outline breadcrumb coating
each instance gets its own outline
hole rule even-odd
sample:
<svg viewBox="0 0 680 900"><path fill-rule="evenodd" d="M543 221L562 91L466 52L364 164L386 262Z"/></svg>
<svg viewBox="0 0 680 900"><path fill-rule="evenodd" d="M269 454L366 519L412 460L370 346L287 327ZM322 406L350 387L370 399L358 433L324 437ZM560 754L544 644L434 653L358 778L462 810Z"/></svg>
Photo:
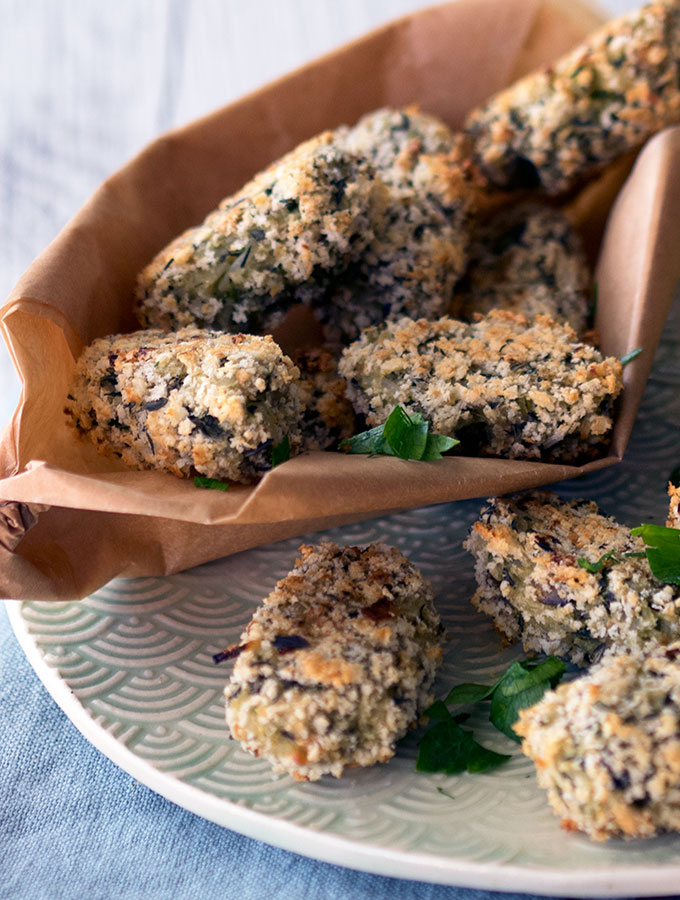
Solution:
<svg viewBox="0 0 680 900"><path fill-rule="evenodd" d="M400 404L409 414L421 413L435 432L459 438L465 452L481 455L572 462L603 453L613 425L613 402L622 389L622 368L619 359L605 358L592 346L578 343L572 328L539 314L532 323L523 316L502 310L494 310L471 324L445 317L434 321L404 319L366 330L343 353L338 371L348 380L349 397L371 426L384 423L395 405Z"/></svg>
<svg viewBox="0 0 680 900"><path fill-rule="evenodd" d="M302 144L256 176L235 195L223 200L201 225L185 232L163 249L139 275L137 291L139 321L144 325L172 331L187 325L225 330L257 332L275 327L295 302L309 302L323 292L329 276L343 270L358 257L372 238L374 225L380 220L387 199L385 186L374 178L372 169L365 160L341 148L332 132L326 132Z"/></svg>
<svg viewBox="0 0 680 900"><path fill-rule="evenodd" d="M478 589L471 601L476 608L492 617L497 630L510 642L521 641L526 652L543 652L561 657L581 666L597 660L604 651L629 652L657 643L680 639L680 588L658 581L652 574L644 552L644 543L612 518L602 515L592 500L563 501L552 492L529 492L505 498L489 500L463 546L474 556ZM578 562L585 559L597 571L589 571Z"/></svg>
<svg viewBox="0 0 680 900"><path fill-rule="evenodd" d="M680 641L667 647L648 649L641 653L608 657L584 676L546 693L537 704L521 711L515 730L523 737L522 750L536 765L538 783L547 790L549 803L562 820L562 827L569 831L578 830L601 842L611 838L646 838L680 829Z"/></svg>
<svg viewBox="0 0 680 900"><path fill-rule="evenodd" d="M379 224L365 250L330 293L320 308L320 316L326 324L329 339L346 342L355 338L361 329L403 315L437 317L445 312L457 281L463 273L467 261L468 221L473 202L473 191L462 160L458 137L441 121L412 107L404 109L380 109L364 116L354 127L341 130L339 140L344 147L367 158L386 187L388 199Z"/></svg>
<svg viewBox="0 0 680 900"><path fill-rule="evenodd" d="M338 373L338 359L336 354L325 348L313 348L293 353L292 358L300 372L299 390L304 413L301 422L304 451L335 449L341 441L352 436L355 432L355 415L353 407L346 397L346 381Z"/></svg>
<svg viewBox="0 0 680 900"><path fill-rule="evenodd" d="M486 105L471 112L464 126L474 145L473 156L490 183L501 188L539 188L551 196L563 193L596 173L614 158L642 145L647 138L668 125L680 121L680 4L675 0L652 3L611 22L551 66L531 74L493 97Z"/></svg>
<svg viewBox="0 0 680 900"><path fill-rule="evenodd" d="M297 780L316 780L326 773L339 777L345 767L368 766L391 758L396 744L431 701L429 689L441 659L441 628L429 584L400 551L375 542L364 549L325 542L316 547L304 546L293 570L279 584L256 611L241 640L233 675L225 690L227 722L233 735L247 750L270 761L276 771L287 772Z"/></svg>
<svg viewBox="0 0 680 900"><path fill-rule="evenodd" d="M385 107L367 113L354 126L341 128L338 133L344 146L351 152L365 157L370 160L383 181L395 186L408 186L411 182L413 172L421 158L450 153L455 146L456 136L446 124L434 116L420 110L416 104L400 109Z"/></svg>
<svg viewBox="0 0 680 900"><path fill-rule="evenodd" d="M301 403L298 386L298 370L270 336L231 335L195 329L186 329L170 334L158 331L143 331L98 339L85 349L78 361L65 412L79 433L88 436L103 455L116 457L135 468L161 469L184 477L195 472L214 478L251 483L271 468L271 449L288 436L293 454L300 446Z"/></svg>
<svg viewBox="0 0 680 900"><path fill-rule="evenodd" d="M586 257L579 237L564 214L553 207L527 204L500 213L474 233L470 250L470 263L464 279L457 288L451 312L461 307L460 319L471 320L475 313L483 314L495 308L504 308L531 318L540 313L547 314L557 321L567 321L578 334L584 333L587 322L591 277Z"/></svg>

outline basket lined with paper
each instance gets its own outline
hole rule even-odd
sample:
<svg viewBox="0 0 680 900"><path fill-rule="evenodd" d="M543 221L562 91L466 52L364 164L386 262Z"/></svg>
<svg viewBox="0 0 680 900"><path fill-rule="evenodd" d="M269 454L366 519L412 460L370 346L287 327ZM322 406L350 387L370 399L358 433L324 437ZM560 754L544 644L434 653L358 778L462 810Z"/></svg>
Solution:
<svg viewBox="0 0 680 900"><path fill-rule="evenodd" d="M193 125L162 137L107 181L21 279L3 312L3 328L24 385L22 401L2 439L0 495L4 500L50 506L14 550L3 550L4 595L22 598L82 596L114 576L171 572L251 546L401 508L500 493L545 484L616 463L623 454L676 281L678 265L665 250L680 230L674 214L680 194L680 132L669 129L647 144L630 173L630 158L614 165L570 199L565 211L582 236L586 253L596 264L598 299L595 324L603 356L620 358L638 346L644 352L623 370L623 392L617 406L609 446L589 461L500 458L459 454L430 462L329 452L302 453L273 468L268 456L264 477L253 485L230 484L229 491L198 490L193 480L153 469L131 469L114 456L103 456L69 429L63 412L77 359L83 347L99 337L135 331L135 290L138 274L174 236L199 222L259 170L304 139L355 121L369 110L388 105L399 109L415 102L456 130L469 110L521 74L567 50L598 22L582 8L545 3L461 1L403 18ZM286 352L318 341L321 326L346 334L354 318L323 313L318 327L292 303L285 322L267 322ZM354 279L350 295L377 296L362 256L346 264ZM144 395L145 413L159 418L170 410L167 396ZM216 415L187 412L204 423L197 443L205 443ZM260 224L249 225L252 241L261 242ZM486 45L489 58L477 59L474 46ZM345 186L335 198L346 214ZM293 298L305 302L307 288Z"/></svg>

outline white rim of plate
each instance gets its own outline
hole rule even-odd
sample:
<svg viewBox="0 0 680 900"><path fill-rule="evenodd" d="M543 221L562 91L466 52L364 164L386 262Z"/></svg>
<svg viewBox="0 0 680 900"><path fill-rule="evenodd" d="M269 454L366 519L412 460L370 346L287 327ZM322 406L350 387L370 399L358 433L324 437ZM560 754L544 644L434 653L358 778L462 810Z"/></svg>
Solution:
<svg viewBox="0 0 680 900"><path fill-rule="evenodd" d="M383 876L487 890L532 892L547 896L599 897L652 897L675 893L680 882L680 863L667 866L617 866L616 871L548 869L502 863L480 863L367 845L307 828L254 811L185 783L171 775L162 772L136 755L92 719L57 671L47 663L22 617L20 601L7 601L8 616L17 639L30 664L50 695L86 740L124 771L161 796L201 817L253 839L320 861Z"/></svg>

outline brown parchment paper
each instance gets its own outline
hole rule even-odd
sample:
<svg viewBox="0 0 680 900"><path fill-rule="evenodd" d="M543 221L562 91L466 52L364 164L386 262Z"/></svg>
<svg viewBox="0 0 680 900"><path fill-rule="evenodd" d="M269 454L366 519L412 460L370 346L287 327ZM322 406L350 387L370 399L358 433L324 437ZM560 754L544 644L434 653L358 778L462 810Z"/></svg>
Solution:
<svg viewBox="0 0 680 900"><path fill-rule="evenodd" d="M605 354L621 355L640 345L645 351L625 369L625 389L608 457L577 467L508 460L453 458L431 463L317 453L300 456L271 471L256 487L233 486L227 493L195 489L191 481L156 472L135 472L104 458L65 427L63 406L75 360L83 345L100 335L136 329L131 300L137 271L176 234L193 224L255 172L308 136L380 106L417 103L456 127L469 109L518 76L564 52L600 23L598 15L583 5L552 0L459 0L403 18L184 128L164 135L106 181L22 277L2 311L2 329L23 384L21 401L0 443L0 590L6 599L66 599L84 596L115 576L169 573L255 545L404 508L537 486L614 464L622 457L680 270L680 129L670 129L651 140L635 161L623 160L575 199L570 209L597 264L599 295L597 324Z"/></svg>

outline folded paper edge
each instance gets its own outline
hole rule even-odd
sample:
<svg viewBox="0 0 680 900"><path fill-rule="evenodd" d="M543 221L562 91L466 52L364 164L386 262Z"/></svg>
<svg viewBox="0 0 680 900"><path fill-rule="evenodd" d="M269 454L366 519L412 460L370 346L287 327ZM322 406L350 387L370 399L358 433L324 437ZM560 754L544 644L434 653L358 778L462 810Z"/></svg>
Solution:
<svg viewBox="0 0 680 900"><path fill-rule="evenodd" d="M37 524L39 514L49 508L47 505L12 501L0 500L0 547L12 553L28 531Z"/></svg>

